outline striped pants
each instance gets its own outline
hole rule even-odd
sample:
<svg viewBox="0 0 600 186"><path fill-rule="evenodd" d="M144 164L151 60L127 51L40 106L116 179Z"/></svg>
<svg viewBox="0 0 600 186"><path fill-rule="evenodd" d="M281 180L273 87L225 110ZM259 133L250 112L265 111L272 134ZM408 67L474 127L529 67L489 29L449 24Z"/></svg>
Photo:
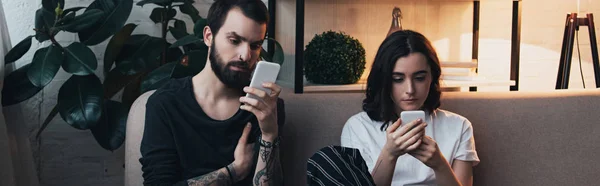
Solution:
<svg viewBox="0 0 600 186"><path fill-rule="evenodd" d="M329 146L323 148L315 153L308 161L307 166L307 185L312 186L360 186L364 185L375 186L374 182L362 157L357 149L337 146Z"/></svg>

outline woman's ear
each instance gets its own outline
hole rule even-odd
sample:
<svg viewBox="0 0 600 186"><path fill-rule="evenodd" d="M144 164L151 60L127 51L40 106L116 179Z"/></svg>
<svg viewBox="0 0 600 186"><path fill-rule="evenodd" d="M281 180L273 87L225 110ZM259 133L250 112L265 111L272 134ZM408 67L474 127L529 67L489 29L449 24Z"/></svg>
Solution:
<svg viewBox="0 0 600 186"><path fill-rule="evenodd" d="M210 47L212 43L212 42L214 36L209 26L205 26L203 32L203 40L206 46Z"/></svg>

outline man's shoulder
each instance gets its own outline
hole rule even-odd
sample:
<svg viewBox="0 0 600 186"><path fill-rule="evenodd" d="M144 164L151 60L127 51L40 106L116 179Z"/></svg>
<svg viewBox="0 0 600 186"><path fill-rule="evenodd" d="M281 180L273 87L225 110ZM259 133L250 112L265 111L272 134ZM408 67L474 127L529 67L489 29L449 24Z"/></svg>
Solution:
<svg viewBox="0 0 600 186"><path fill-rule="evenodd" d="M168 103L173 101L178 100L184 95L189 93L189 87L191 82L190 77L182 77L184 78L172 79L166 80L169 81L157 89L155 91L148 99L148 103L155 104Z"/></svg>

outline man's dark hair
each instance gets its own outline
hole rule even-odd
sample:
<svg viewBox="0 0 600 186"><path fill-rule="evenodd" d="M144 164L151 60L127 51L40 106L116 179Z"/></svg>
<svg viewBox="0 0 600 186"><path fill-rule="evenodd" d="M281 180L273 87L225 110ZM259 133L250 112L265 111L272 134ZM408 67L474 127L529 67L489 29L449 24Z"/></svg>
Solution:
<svg viewBox="0 0 600 186"><path fill-rule="evenodd" d="M207 23L213 34L216 35L224 23L230 10L235 8L239 8L245 16L261 24L267 24L269 20L269 16L267 8L265 4L260 0L216 0L211 6L208 13L207 19Z"/></svg>
<svg viewBox="0 0 600 186"><path fill-rule="evenodd" d="M372 120L385 122L380 129L383 130L392 122L398 119L391 93L392 91L392 73L398 59L407 56L412 53L420 53L424 55L431 70L432 80L427 98L424 103L422 109L431 113L440 106L440 101L441 93L439 80L441 73L441 67L436 52L427 38L421 34L417 32L409 30L402 30L393 33L384 40L379 48L375 58L369 75L367 80L366 97L363 101L363 109Z"/></svg>

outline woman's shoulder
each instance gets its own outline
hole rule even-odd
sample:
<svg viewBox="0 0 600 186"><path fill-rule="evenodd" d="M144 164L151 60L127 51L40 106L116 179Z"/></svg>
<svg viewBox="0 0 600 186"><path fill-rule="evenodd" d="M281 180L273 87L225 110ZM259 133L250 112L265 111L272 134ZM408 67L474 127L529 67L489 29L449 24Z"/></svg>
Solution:
<svg viewBox="0 0 600 186"><path fill-rule="evenodd" d="M440 109L436 109L432 115L435 121L436 120L443 122L441 123L460 124L466 124L470 125L470 121L465 117L457 113L451 111Z"/></svg>
<svg viewBox="0 0 600 186"><path fill-rule="evenodd" d="M368 115L366 112L362 111L350 117L346 122L344 128L352 128L356 129L357 128L361 128L363 129L367 127L369 128L373 127L377 127L381 126L382 122L372 120Z"/></svg>

